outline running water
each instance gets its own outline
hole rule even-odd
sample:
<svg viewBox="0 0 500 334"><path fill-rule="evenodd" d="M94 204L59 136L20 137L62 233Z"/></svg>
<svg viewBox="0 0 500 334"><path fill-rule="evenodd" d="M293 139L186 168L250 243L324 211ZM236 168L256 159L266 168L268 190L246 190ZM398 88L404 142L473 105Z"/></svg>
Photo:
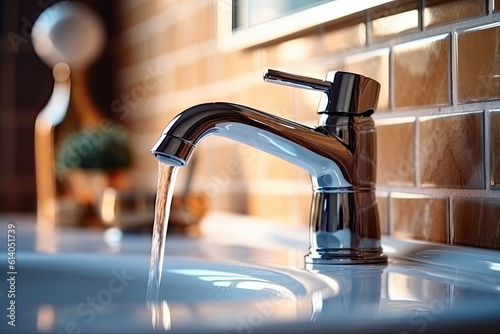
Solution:
<svg viewBox="0 0 500 334"><path fill-rule="evenodd" d="M159 302L159 293L163 267L165 243L171 204L175 182L178 170L177 166L170 166L159 162L157 194L155 208L155 215L152 242L150 265L147 290L147 302L152 312L153 327L162 324L164 328L169 319L161 319L166 312L161 310L166 306Z"/></svg>

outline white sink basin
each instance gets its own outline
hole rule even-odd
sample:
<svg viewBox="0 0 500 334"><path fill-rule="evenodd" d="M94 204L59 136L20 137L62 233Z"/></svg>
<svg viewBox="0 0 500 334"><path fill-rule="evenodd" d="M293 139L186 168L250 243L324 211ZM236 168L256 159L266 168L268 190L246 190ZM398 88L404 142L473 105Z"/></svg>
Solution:
<svg viewBox="0 0 500 334"><path fill-rule="evenodd" d="M149 259L147 255L101 254L82 253L52 254L19 253L17 257L18 266L16 280L16 332L34 332L41 331L62 332L80 329L84 332L137 332L152 331L152 316L146 305L146 290ZM334 294L328 283L311 273L293 268L276 270L238 263L228 263L180 257L166 257L160 298L163 306L167 305L163 321L165 327L175 329L199 328L212 329L228 329L239 325L233 321L246 315L257 307L268 307L267 302L284 307L286 311L293 310L313 293L319 291L327 297ZM7 272L7 266L1 265L2 272ZM276 313L276 319L282 318Z"/></svg>
<svg viewBox="0 0 500 334"><path fill-rule="evenodd" d="M9 286L2 283L0 287L2 318L0 333L48 332L141 333L168 329L175 332L226 332L246 333L269 332L355 332L408 332L413 333L491 331L500 328L500 252L470 248L463 248L384 238L384 248L390 259L389 265L326 266L303 269L288 265L305 252L303 240L297 240L297 232L275 238L275 231L263 229L262 233L274 243L270 250L264 242L256 247L238 245L237 236L223 246L209 237L200 239L168 238L163 278L160 294L159 328L153 329L151 312L146 303L146 291L150 240L148 236L135 236L123 239L119 248L106 246L101 234L61 232L59 238L65 246L56 254L43 254L32 251L29 245L21 245L22 240L32 240L29 230L18 230L19 250L16 256L16 327L9 326L6 320ZM8 272L6 259L0 259L0 271ZM182 253L188 257L171 256Z"/></svg>

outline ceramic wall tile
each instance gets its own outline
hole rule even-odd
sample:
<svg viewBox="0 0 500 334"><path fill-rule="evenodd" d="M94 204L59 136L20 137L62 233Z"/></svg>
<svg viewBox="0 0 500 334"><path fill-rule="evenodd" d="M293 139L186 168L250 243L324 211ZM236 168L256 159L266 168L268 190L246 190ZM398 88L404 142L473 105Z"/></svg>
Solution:
<svg viewBox="0 0 500 334"><path fill-rule="evenodd" d="M460 32L457 39L457 95L458 101L462 103L473 101L496 99L500 99L500 53L499 49L500 41L500 23L494 24Z"/></svg>
<svg viewBox="0 0 500 334"><path fill-rule="evenodd" d="M450 39L448 34L445 34L397 45L393 48L394 56L393 60L394 72L394 102L396 108L403 108L450 104L450 81L449 77L450 65Z"/></svg>
<svg viewBox="0 0 500 334"><path fill-rule="evenodd" d="M419 156L419 168L421 184L424 187L482 188L484 187L483 139L483 112L472 112L463 114L423 117L419 118L419 141L416 149Z"/></svg>
<svg viewBox="0 0 500 334"><path fill-rule="evenodd" d="M326 25L321 39L322 50L324 54L331 54L340 52L355 48L359 48L365 45L366 41L366 25L364 24L362 16L356 16L346 21L333 25Z"/></svg>
<svg viewBox="0 0 500 334"><path fill-rule="evenodd" d="M377 184L384 185L410 186L414 185L414 174L415 170L414 157L414 139L415 117L407 117L409 118L392 119L389 121L385 120L377 121Z"/></svg>
<svg viewBox="0 0 500 334"><path fill-rule="evenodd" d="M480 16L486 14L486 8L484 0L425 0L425 7L423 15L424 26L426 28L465 19Z"/></svg>
<svg viewBox="0 0 500 334"><path fill-rule="evenodd" d="M392 193L390 199L390 217L391 235L398 237L415 239L427 241L446 243L447 239L448 209L448 202L447 198L435 197L431 197L419 195L398 193Z"/></svg>
<svg viewBox="0 0 500 334"><path fill-rule="evenodd" d="M500 199L496 198L456 198L452 200L452 244L500 249Z"/></svg>
<svg viewBox="0 0 500 334"><path fill-rule="evenodd" d="M318 54L317 40L315 36L306 35L308 36L301 36L276 44L264 48L266 52L267 64L291 64L295 63L316 57Z"/></svg>
<svg viewBox="0 0 500 334"><path fill-rule="evenodd" d="M386 4L386 5L378 7L369 11L371 21L370 24L370 36L374 39L379 39L410 31L417 30L419 26L419 20L418 1L413 0L411 1L398 1Z"/></svg>

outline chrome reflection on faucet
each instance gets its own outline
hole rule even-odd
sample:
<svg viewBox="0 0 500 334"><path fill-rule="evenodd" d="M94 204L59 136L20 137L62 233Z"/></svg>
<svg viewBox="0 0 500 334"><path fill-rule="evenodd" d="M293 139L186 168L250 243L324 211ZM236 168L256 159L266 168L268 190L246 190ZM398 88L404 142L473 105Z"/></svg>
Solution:
<svg viewBox="0 0 500 334"><path fill-rule="evenodd" d="M187 163L193 150L200 140L209 135L223 136L252 146L290 162L308 171L311 176L313 193L310 220L310 251L306 258L306 263L329 264L345 264L386 262L386 258L382 253L378 214L375 193L376 163L376 131L371 115L377 106L380 84L374 80L357 74L335 71L329 72L325 81L272 70L268 70L264 75L264 81L324 92L318 108L319 118L318 127L309 127L287 119L237 104L222 102L196 105L179 114L166 126L152 150L153 155L162 162L169 165L182 166Z"/></svg>

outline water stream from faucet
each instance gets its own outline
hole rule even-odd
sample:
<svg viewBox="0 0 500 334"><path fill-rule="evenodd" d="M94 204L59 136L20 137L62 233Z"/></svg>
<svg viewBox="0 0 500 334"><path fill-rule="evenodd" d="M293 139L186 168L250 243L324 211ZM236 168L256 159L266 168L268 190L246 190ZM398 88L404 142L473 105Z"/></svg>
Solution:
<svg viewBox="0 0 500 334"><path fill-rule="evenodd" d="M179 168L175 166L169 166L159 161L158 174L158 182L155 209L155 213L151 252L149 275L148 276L147 297L146 295L147 302L152 312L152 318L153 326L162 325L165 327L165 319L163 319L162 305L159 300L159 293L162 275L164 256L166 236L174 187L177 174Z"/></svg>

